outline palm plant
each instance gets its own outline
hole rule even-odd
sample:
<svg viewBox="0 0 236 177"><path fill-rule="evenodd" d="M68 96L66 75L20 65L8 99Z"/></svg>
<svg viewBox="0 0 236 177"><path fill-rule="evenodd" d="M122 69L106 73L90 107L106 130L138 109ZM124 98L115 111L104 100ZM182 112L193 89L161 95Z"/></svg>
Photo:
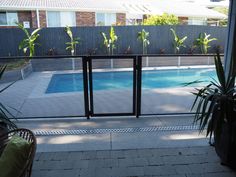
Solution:
<svg viewBox="0 0 236 177"><path fill-rule="evenodd" d="M1 122L7 126L8 126L8 128L12 129L18 127L14 124L15 123L11 121L10 118L14 118L14 114L13 116L10 111L8 109L4 104L0 102L0 122ZM0 81L2 77L5 70L7 66L8 65L2 65L4 66L0 66ZM16 82L14 82L10 84L1 89L0 88L0 93L1 93L8 88L13 84ZM5 127L2 127L2 124L0 124L0 127L3 128Z"/></svg>
<svg viewBox="0 0 236 177"><path fill-rule="evenodd" d="M68 35L70 39L70 42L66 42L66 45L68 45L66 48L66 50L70 50L72 56L74 56L76 53L76 45L79 44L79 40L80 40L79 38L75 38L74 39L73 34L70 27L68 26L67 25L65 29L66 31L66 32Z"/></svg>
<svg viewBox="0 0 236 177"><path fill-rule="evenodd" d="M175 53L179 53L180 52L180 48L183 47L185 48L186 46L185 47L184 42L187 38L187 36L185 36L182 38L181 38L177 35L175 30L171 28L172 29L170 29L173 35L173 41L174 51Z"/></svg>
<svg viewBox="0 0 236 177"><path fill-rule="evenodd" d="M29 57L30 57L34 56L35 52L35 46L40 44L36 43L35 42L39 36L38 32L41 30L40 28L36 29L30 34L24 27L21 23L18 23L18 27L25 33L26 37L27 38L23 39L19 45L19 50L23 50L24 54L26 54L29 49Z"/></svg>
<svg viewBox="0 0 236 177"><path fill-rule="evenodd" d="M199 122L199 129L201 133L206 127L206 135L209 135L211 140L213 134L214 136L215 145L217 154L221 157L222 162L228 164L232 163L236 166L236 154L234 153L236 146L236 108L236 101L235 78L235 74L226 77L221 60L219 54L217 54L214 59L215 59L215 64L218 81L213 79L209 84L202 88L197 90L194 94L196 97L194 102L192 108L196 108L196 112L194 122Z"/></svg>
<svg viewBox="0 0 236 177"><path fill-rule="evenodd" d="M209 43L215 40L217 40L217 38L213 38L209 39L209 37L212 35L204 33L200 33L198 38L196 39L195 44L200 47L200 49L203 54L207 54L208 50L208 48L212 47L210 46Z"/></svg>
<svg viewBox="0 0 236 177"><path fill-rule="evenodd" d="M110 55L113 55L114 51L115 47L116 49L115 43L118 39L118 38L113 27L111 26L109 34L109 37L107 37L107 35L103 32L101 33L103 38L103 44L106 48L107 49L107 53Z"/></svg>
<svg viewBox="0 0 236 177"><path fill-rule="evenodd" d="M149 33L150 32L146 32L143 28L142 31L138 32L138 34L137 39L142 42L143 54L147 54L147 47L150 43L149 39L148 41Z"/></svg>

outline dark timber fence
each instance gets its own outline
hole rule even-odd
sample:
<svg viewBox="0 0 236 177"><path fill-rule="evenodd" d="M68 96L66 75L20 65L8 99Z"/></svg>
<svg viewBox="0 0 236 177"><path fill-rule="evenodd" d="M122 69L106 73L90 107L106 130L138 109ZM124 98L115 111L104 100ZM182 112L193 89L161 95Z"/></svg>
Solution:
<svg viewBox="0 0 236 177"><path fill-rule="evenodd" d="M115 29L116 35L118 36L118 40L116 44L115 54L124 54L129 45L133 54L142 54L142 47L141 42L137 40L137 33L143 29L149 32L149 36L150 44L148 47L148 54L160 54L160 51L163 49L165 54L173 54L174 51L172 43L173 41L173 37L170 28L175 29L177 33L180 37L187 36L186 44L186 48L181 50L181 53L189 53L189 47L193 46L193 41L198 37L200 32L204 33L211 34L210 38L214 37L218 39L217 41L213 41L210 45L209 53L215 52L216 47L220 45L223 50L226 37L227 30L223 27L197 26L191 26L186 26L116 26ZM101 35L101 32L108 34L110 27L106 26L107 27L73 27L72 30L75 37L79 37L81 42L77 47L77 55L85 55L96 49L96 54L106 54L105 49L102 44L103 44L103 39ZM42 56L47 55L49 50L53 49L56 55L68 55L71 53L65 50L66 46L65 43L69 41L69 38L66 33L64 28L45 28L40 31L40 36L37 41L41 45L36 47L36 56ZM14 29L0 29L0 57L11 56L22 56L23 54L18 48L20 41L24 38L25 34L21 30L13 28ZM200 53L199 49L195 49L194 53Z"/></svg>

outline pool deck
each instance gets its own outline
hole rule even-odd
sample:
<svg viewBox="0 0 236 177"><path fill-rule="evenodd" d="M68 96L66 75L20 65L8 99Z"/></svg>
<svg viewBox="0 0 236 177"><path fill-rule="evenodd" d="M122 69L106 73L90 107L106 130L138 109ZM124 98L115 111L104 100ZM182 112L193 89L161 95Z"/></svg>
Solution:
<svg viewBox="0 0 236 177"><path fill-rule="evenodd" d="M17 122L19 127L26 127L36 132L38 144L37 151L33 167L32 177L121 177L119 176L128 177L197 177L231 177L236 176L236 173L227 167L221 165L213 147L209 146L208 141L204 134L199 134L197 129L192 123L193 117L187 116L160 116L156 117L141 117L137 119L133 117L94 118L90 120L83 119L33 120L21 120Z"/></svg>
<svg viewBox="0 0 236 177"><path fill-rule="evenodd" d="M48 117L52 116L56 117L61 116L69 116L67 117L84 115L84 97L83 92L57 93L49 94L44 94L50 81L52 74L57 73L66 73L64 72L34 72L27 79L18 81L2 93L1 93L0 97L3 103L18 110L18 112L12 109L12 113L18 117ZM142 94L142 114L160 113L189 112L194 98L190 91L193 91L193 88L179 87L180 88L154 89L149 89L147 90L143 89ZM130 113L133 111L132 106L133 96L132 89L125 90L116 90L98 91L94 91L94 113L115 113L119 112L126 113Z"/></svg>

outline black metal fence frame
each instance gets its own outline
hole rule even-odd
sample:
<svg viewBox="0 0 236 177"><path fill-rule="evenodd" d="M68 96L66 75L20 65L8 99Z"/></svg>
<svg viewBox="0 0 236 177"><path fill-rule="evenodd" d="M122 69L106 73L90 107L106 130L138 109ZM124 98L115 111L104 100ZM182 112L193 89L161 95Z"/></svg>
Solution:
<svg viewBox="0 0 236 177"><path fill-rule="evenodd" d="M137 118L140 116L168 115L187 114L194 114L194 112L173 113L151 114L141 114L142 81L142 58L145 57L180 57L185 57L189 56L194 57L202 56L211 57L216 56L212 54L203 55L203 54L190 55L180 54L178 55L172 54L168 55L93 55L95 56L89 55L63 56L56 56L50 57L46 56L36 57L0 57L0 62L3 61L17 60L28 59L47 59L78 58L82 58L83 83L84 101L84 115L68 116L57 116L35 117L17 117L17 119L43 118L52 118L85 117L89 120L91 117L108 116L133 116ZM128 59L133 60L133 107L132 112L128 113L123 113L119 112L115 113L94 113L93 92L93 81L92 60L98 60L100 59Z"/></svg>

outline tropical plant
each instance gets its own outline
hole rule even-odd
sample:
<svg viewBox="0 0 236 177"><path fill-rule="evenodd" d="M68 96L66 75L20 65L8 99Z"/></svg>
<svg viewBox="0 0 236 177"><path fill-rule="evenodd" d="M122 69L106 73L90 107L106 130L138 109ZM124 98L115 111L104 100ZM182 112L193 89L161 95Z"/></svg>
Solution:
<svg viewBox="0 0 236 177"><path fill-rule="evenodd" d="M142 44L143 54L147 54L147 48L150 43L149 39L148 41L149 33L150 32L146 32L143 28L142 31L138 32L138 34L137 39L142 42Z"/></svg>
<svg viewBox="0 0 236 177"><path fill-rule="evenodd" d="M173 35L173 44L175 53L179 53L180 52L180 48L183 47L185 48L186 46L185 47L184 42L187 38L187 36L185 36L182 38L181 38L177 35L175 30L171 28L172 29L170 29Z"/></svg>
<svg viewBox="0 0 236 177"><path fill-rule="evenodd" d="M103 32L101 33L103 38L103 44L107 49L107 54L112 55L113 55L114 51L114 50L116 47L116 45L115 44L118 39L118 38L113 27L111 26L109 34L109 37L107 37L107 35Z"/></svg>
<svg viewBox="0 0 236 177"><path fill-rule="evenodd" d="M18 27L19 28L25 33L26 37L26 38L21 41L19 45L19 50L23 50L24 54L26 54L29 49L29 57L30 57L34 56L35 52L35 46L40 44L36 43L35 42L40 35L37 33L41 30L40 28L36 29L30 34L24 27L21 23L17 23Z"/></svg>
<svg viewBox="0 0 236 177"><path fill-rule="evenodd" d="M209 39L209 37L212 35L204 33L200 33L198 38L195 40L195 44L200 47L200 49L203 54L207 54L208 50L208 48L212 47L210 46L209 43L215 40L217 40L217 38L213 38Z"/></svg>
<svg viewBox="0 0 236 177"><path fill-rule="evenodd" d="M2 124L2 123L8 127L6 128L13 129L18 127L14 124L15 123L11 121L10 118L14 118L14 115L12 115L8 108L1 102L0 103L0 119L1 125L0 123L0 128L5 128ZM8 65L2 65L4 66L0 66L0 79L1 81L4 72L7 66ZM13 84L16 82L12 82L14 83L9 84L6 86L0 89L0 93L1 93L8 88ZM13 107L12 109L14 109Z"/></svg>
<svg viewBox="0 0 236 177"><path fill-rule="evenodd" d="M236 168L236 153L234 153L236 146L236 101L235 78L235 74L230 75L226 77L224 69L221 60L219 53L214 58L215 60L215 64L218 81L213 79L209 84L200 89L195 89L198 91L193 93L196 97L193 103L192 109L196 107L196 112L194 120L195 124L199 122L199 129L201 133L206 127L206 136L210 136L210 141L214 134L214 140L217 154L223 159L222 162L226 163L234 163ZM222 147L226 150L221 150Z"/></svg>
<svg viewBox="0 0 236 177"><path fill-rule="evenodd" d="M65 30L69 37L70 38L70 42L66 42L65 44L69 46L66 47L66 50L70 50L72 56L76 55L76 45L79 44L79 40L80 40L79 38L75 38L74 39L73 34L70 27L68 26L66 26Z"/></svg>
<svg viewBox="0 0 236 177"><path fill-rule="evenodd" d="M161 15L153 15L146 17L148 18L144 20L143 25L175 25L179 24L179 22L178 17L172 14L163 13L165 14Z"/></svg>

